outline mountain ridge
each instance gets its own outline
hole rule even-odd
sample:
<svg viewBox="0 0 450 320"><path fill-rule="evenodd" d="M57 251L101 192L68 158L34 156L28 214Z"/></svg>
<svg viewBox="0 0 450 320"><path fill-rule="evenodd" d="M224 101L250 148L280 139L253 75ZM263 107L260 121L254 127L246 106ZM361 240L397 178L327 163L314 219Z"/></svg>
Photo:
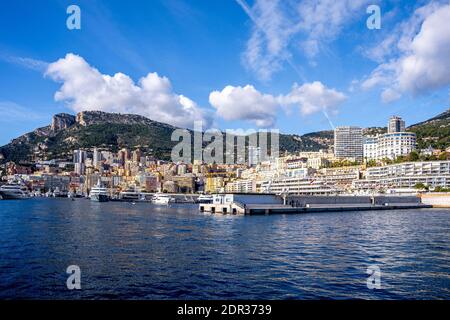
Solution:
<svg viewBox="0 0 450 320"><path fill-rule="evenodd" d="M110 113L99 111L83 111L74 115L63 113L55 114L50 125L38 128L14 139L9 143L0 148L0 161L31 162L36 160L61 159L70 159L72 150L80 148L104 148L116 151L124 147L141 149L145 152L163 160L169 160L172 148L179 142L170 140L172 133L177 127L150 119L141 115L129 114ZM294 152L301 150L312 150L327 149L332 135L332 131L324 131L308 134L303 136L297 135L280 134L280 151Z"/></svg>
<svg viewBox="0 0 450 320"><path fill-rule="evenodd" d="M141 115L131 114L109 113L101 111L83 111L74 115L66 113L55 114L50 125L38 128L14 139L9 143L0 147L0 162L12 161L17 162L31 162L37 160L60 159L71 159L73 149L83 148L90 149L95 147L108 149L116 151L123 147L138 148L151 155L164 160L170 159L171 148L179 142L170 141L172 133L177 127L150 119ZM444 148L450 145L450 109L447 110L432 118L409 126L407 130L417 134L419 148L424 148L430 146ZM323 130L302 135L294 134L280 134L280 152L316 151L331 148L334 138L332 130ZM370 127L364 129L365 133L381 133L387 129L383 127Z"/></svg>

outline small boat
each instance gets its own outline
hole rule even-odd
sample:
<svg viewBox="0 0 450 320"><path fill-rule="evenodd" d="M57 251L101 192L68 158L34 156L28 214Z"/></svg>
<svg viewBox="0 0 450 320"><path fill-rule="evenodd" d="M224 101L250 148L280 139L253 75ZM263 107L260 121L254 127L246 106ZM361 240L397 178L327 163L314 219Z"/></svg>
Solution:
<svg viewBox="0 0 450 320"><path fill-rule="evenodd" d="M172 202L174 202L174 199L169 195L161 193L156 193L152 198L152 203L156 204L167 205Z"/></svg>
<svg viewBox="0 0 450 320"><path fill-rule="evenodd" d="M10 199L29 199L31 196L26 186L17 182L11 182L0 186L0 195L3 200Z"/></svg>
<svg viewBox="0 0 450 320"><path fill-rule="evenodd" d="M57 197L61 197L61 192L59 188L60 187L56 187L54 191L53 192L52 197L56 198Z"/></svg>
<svg viewBox="0 0 450 320"><path fill-rule="evenodd" d="M103 186L102 185L99 179L98 182L96 186L92 188L91 192L90 193L90 199L93 201L101 202L105 202L109 201L109 197L107 188Z"/></svg>

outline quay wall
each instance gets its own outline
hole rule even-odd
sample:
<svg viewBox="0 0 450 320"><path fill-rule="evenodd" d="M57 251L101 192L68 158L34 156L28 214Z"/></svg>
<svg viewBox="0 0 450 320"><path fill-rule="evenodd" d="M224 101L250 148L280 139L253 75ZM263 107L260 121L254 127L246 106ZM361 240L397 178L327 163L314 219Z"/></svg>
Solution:
<svg viewBox="0 0 450 320"><path fill-rule="evenodd" d="M416 196L375 196L375 204L380 205L387 203L393 203L400 204L409 203L407 204L416 203L418 204L422 202L421 201L420 197Z"/></svg>
<svg viewBox="0 0 450 320"><path fill-rule="evenodd" d="M420 195L422 203L425 204L431 205L434 207L450 208L450 193L428 193L426 194L422 194Z"/></svg>
<svg viewBox="0 0 450 320"><path fill-rule="evenodd" d="M363 204L368 204L383 205L387 203L406 204L421 204L421 199L417 196L391 196L387 195L370 197L372 196L295 196L291 195L286 197L286 204L294 206L305 206L306 204L315 205L313 204L328 205Z"/></svg>
<svg viewBox="0 0 450 320"><path fill-rule="evenodd" d="M368 196L300 196L290 195L286 197L286 204L291 206L291 203L296 206L304 206L307 204L328 204L332 205L337 204L370 204L372 199Z"/></svg>

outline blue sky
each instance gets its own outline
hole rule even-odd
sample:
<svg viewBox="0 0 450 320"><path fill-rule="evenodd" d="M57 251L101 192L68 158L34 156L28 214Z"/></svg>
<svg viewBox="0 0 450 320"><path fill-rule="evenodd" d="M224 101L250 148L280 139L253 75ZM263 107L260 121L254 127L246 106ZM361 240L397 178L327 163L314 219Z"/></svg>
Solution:
<svg viewBox="0 0 450 320"><path fill-rule="evenodd" d="M225 0L79 1L33 1L17 0L3 4L0 13L0 146L23 133L48 124L55 113L97 109L114 112L140 113L153 119L182 126L190 126L195 119L223 129L274 127L282 132L302 134L313 131L331 129L333 125L384 126L389 116L395 114L402 116L410 124L429 118L447 109L449 105L450 63L450 32L447 21L450 16L449 1L309 1ZM69 30L66 26L66 8L73 3L81 8L81 30ZM381 29L369 30L366 25L368 4L377 4L381 9Z"/></svg>

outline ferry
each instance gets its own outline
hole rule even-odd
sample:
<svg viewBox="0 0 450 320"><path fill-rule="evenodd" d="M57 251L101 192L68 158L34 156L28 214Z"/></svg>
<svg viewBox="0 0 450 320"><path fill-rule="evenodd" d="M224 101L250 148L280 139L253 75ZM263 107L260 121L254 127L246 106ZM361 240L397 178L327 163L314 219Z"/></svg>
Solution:
<svg viewBox="0 0 450 320"><path fill-rule="evenodd" d="M99 180L96 186L91 189L90 195L90 199L93 201L101 202L105 202L109 201L109 197L107 189L101 184L100 180Z"/></svg>
<svg viewBox="0 0 450 320"><path fill-rule="evenodd" d="M152 198L152 203L156 204L167 205L172 202L174 202L174 199L169 195L160 193L156 193Z"/></svg>
<svg viewBox="0 0 450 320"><path fill-rule="evenodd" d="M32 196L31 195L25 185L14 182L11 182L0 186L0 193L1 199L28 199Z"/></svg>

